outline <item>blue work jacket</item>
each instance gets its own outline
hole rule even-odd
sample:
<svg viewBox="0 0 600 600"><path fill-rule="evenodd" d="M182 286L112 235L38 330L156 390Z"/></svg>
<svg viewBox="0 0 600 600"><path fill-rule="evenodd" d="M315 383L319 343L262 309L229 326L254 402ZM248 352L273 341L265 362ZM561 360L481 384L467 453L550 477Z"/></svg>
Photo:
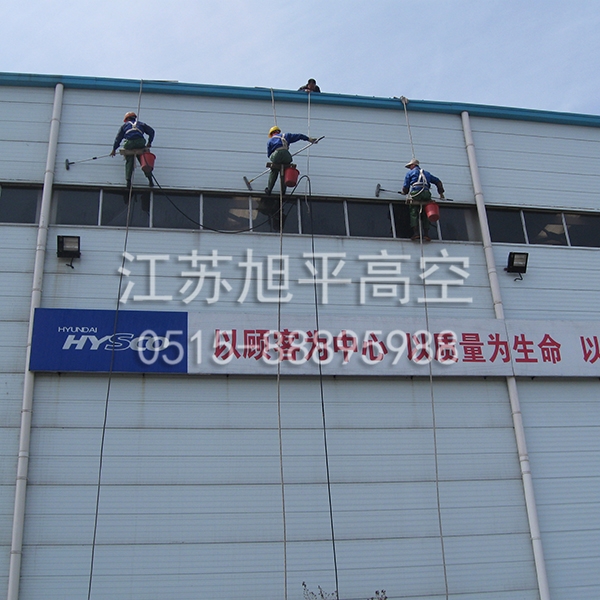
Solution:
<svg viewBox="0 0 600 600"><path fill-rule="evenodd" d="M279 135L274 135L268 140L267 147L267 156L271 156L275 151L283 147L287 147L288 145L301 140L309 141L309 138L303 134L286 133Z"/></svg>
<svg viewBox="0 0 600 600"><path fill-rule="evenodd" d="M402 192L403 194L407 194L411 189L418 190L423 188L430 189L432 183L437 186L439 192L443 194L443 186L441 180L430 173L416 166L407 173L405 177ZM421 179L421 172L423 173L423 177Z"/></svg>
<svg viewBox="0 0 600 600"><path fill-rule="evenodd" d="M143 138L144 134L148 135L148 144L150 145L154 139L155 133L154 129L142 122L137 120L135 121L126 121L120 128L113 144L113 150L117 149L123 139L129 140L139 138Z"/></svg>

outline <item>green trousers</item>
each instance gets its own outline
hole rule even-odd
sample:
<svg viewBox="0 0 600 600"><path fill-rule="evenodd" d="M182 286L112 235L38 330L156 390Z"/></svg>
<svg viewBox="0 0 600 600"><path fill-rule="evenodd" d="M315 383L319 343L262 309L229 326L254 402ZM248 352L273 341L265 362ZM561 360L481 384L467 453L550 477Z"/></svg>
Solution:
<svg viewBox="0 0 600 600"><path fill-rule="evenodd" d="M135 138L127 141L123 144L123 148L127 150L140 149L146 147L146 142L144 138ZM134 162L136 157L133 155L126 155L125 170L126 179L129 183L132 179L134 167Z"/></svg>
<svg viewBox="0 0 600 600"><path fill-rule="evenodd" d="M281 172L281 165L288 165L292 163L292 156L288 149L280 148L273 152L269 158L270 162L275 166L270 171L267 189L269 194L271 193L276 182L278 176ZM283 193L285 194L285 186L282 179L281 184Z"/></svg>
<svg viewBox="0 0 600 600"><path fill-rule="evenodd" d="M431 192L427 189L423 189L416 193L411 190L411 195L413 199L413 202L410 206L409 212L410 214L410 225L414 233L418 233L419 216L421 220L423 231L426 232L430 229L431 224L427 217L424 207L424 204L431 201Z"/></svg>

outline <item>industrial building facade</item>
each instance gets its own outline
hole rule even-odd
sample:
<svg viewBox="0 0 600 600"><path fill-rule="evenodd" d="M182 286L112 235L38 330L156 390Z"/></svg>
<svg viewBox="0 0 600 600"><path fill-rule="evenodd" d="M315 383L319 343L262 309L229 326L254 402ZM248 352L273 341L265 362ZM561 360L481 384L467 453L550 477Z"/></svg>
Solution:
<svg viewBox="0 0 600 600"><path fill-rule="evenodd" d="M392 99L157 82L0 73L0 272L2 401L0 405L0 581L10 600L214 598L373 598L416 600L591 600L600 596L600 279L600 116L409 100ZM429 243L410 240L408 206L399 191L412 153L444 183L447 195ZM106 156L127 110L155 129L155 187L136 169L131 194L126 190L122 158ZM284 131L322 137L317 145L292 144L301 178L296 189L265 197L266 135L274 122ZM514 254L529 259L524 273L504 271ZM79 241L79 252L57 256L58 240Z"/></svg>

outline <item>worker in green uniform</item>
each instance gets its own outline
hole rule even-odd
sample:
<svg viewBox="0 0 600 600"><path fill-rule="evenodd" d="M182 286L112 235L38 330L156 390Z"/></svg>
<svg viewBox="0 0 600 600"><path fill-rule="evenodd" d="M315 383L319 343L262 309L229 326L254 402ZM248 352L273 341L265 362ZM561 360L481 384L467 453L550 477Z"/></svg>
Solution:
<svg viewBox="0 0 600 600"><path fill-rule="evenodd" d="M402 192L410 202L410 223L413 233L411 240L417 240L420 238L419 227L419 219L420 217L423 233L423 239L430 242L429 230L431 225L424 210L424 205L432 200L430 189L433 183L436 187L441 199L444 199L444 188L441 180L430 173L421 168L417 159L413 157L405 166L409 171L405 177Z"/></svg>
<svg viewBox="0 0 600 600"><path fill-rule="evenodd" d="M124 117L124 123L120 128L114 142L112 151L109 156L114 156L123 139L126 139L122 147L126 150L133 150L151 147L155 134L155 130L148 125L138 120L135 112L127 112ZM135 155L126 155L126 161L125 170L127 187L131 189ZM151 187L153 186L152 175L151 173L147 175ZM145 134L149 137L146 143Z"/></svg>
<svg viewBox="0 0 600 600"><path fill-rule="evenodd" d="M289 150L289 145L300 140L308 141L311 143L317 143L318 139L309 137L303 134L291 133L286 133L282 134L279 126L273 126L269 131L269 139L267 145L267 155L272 165L267 187L264 192L270 196L278 176L281 172L281 167L292 163L292 156ZM281 186L283 195L285 193L285 185L282 178Z"/></svg>

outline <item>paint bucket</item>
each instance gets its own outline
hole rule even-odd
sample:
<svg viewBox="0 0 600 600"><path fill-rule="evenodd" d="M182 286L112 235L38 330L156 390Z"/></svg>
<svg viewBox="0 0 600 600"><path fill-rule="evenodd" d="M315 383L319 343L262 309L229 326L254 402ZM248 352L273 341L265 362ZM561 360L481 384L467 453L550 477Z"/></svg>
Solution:
<svg viewBox="0 0 600 600"><path fill-rule="evenodd" d="M139 157L141 168L145 175L147 176L151 175L154 167L156 157L153 153L149 152L143 152Z"/></svg>
<svg viewBox="0 0 600 600"><path fill-rule="evenodd" d="M437 222L440 218L439 206L436 202L431 202L425 205L425 212L427 217L429 221L433 223Z"/></svg>
<svg viewBox="0 0 600 600"><path fill-rule="evenodd" d="M293 166L285 168L284 175L284 182L286 187L295 187L297 184L299 175L299 171Z"/></svg>

